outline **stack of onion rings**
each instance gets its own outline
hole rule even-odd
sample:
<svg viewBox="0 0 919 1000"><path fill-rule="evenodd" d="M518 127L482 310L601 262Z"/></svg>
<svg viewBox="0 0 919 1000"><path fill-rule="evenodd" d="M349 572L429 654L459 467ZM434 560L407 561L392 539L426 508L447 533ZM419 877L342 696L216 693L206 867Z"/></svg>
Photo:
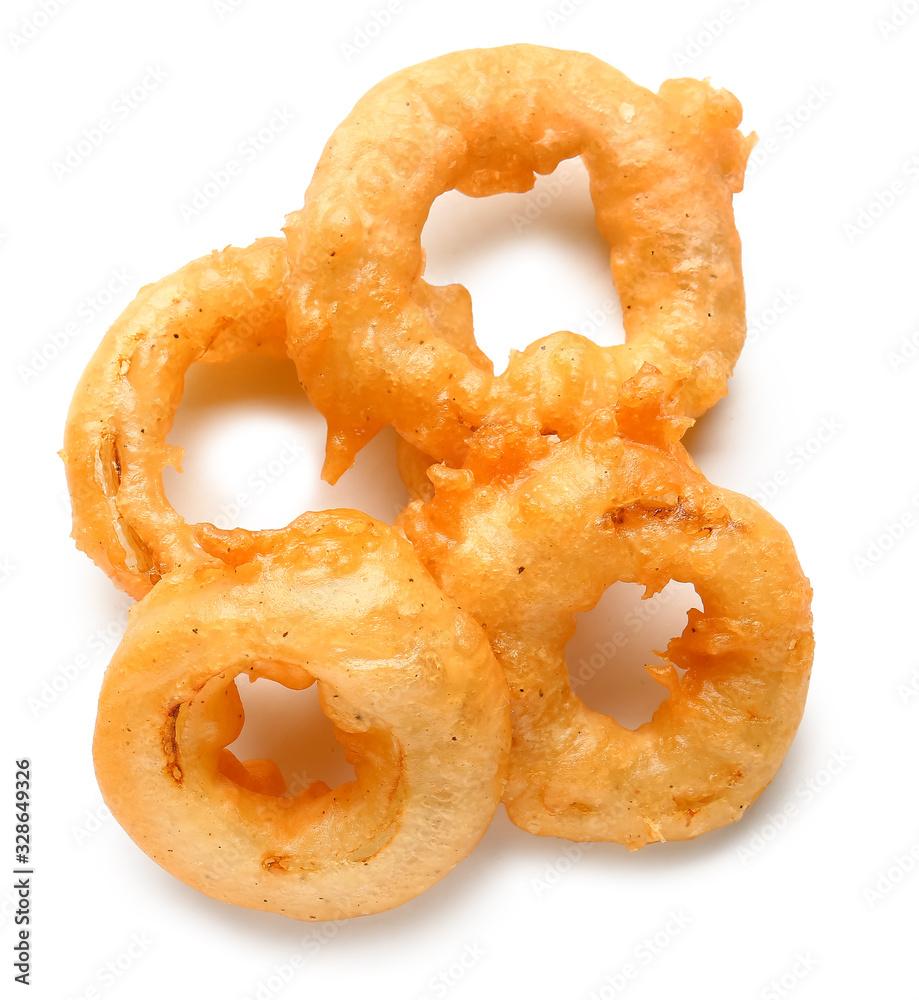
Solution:
<svg viewBox="0 0 919 1000"><path fill-rule="evenodd" d="M415 895L449 871L477 843L502 797L512 821L534 834L641 845L696 836L740 817L779 768L801 719L813 652L809 588L784 529L752 501L708 484L679 441L687 426L722 396L744 338L744 302L739 243L731 209L753 140L737 131L741 110L734 96L694 80L668 80L655 96L588 54L519 45L455 53L396 74L369 92L329 140L300 210L288 218L286 236L212 254L145 289L113 326L83 377L69 415L64 449L77 543L139 604L103 683L94 750L100 785L121 824L147 853L183 881L216 898L309 920L377 912ZM329 423L325 477L334 482L379 428L392 423L400 435L399 468L413 498L393 530L353 510L304 515L286 529L255 532L186 524L164 497L161 470L180 456L166 441L190 363L225 361L250 350L294 358L303 385ZM566 331L536 340L498 377L474 339L471 298L463 287L426 284L420 233L434 198L452 187L476 196L523 190L569 156L582 156L625 318L626 343L607 349ZM704 603L652 673L670 692L650 721L632 732L585 706L571 690L563 653L576 621L616 580L641 583L649 597L673 579L693 583ZM332 790L318 780L290 799L275 763L239 760L226 748L242 730L243 711L232 679L243 672L302 688L318 680L321 702L356 768L356 781Z"/></svg>
<svg viewBox="0 0 919 1000"><path fill-rule="evenodd" d="M388 527L352 510L304 516L284 530L220 532L211 525L189 525L170 505L163 490L162 468L180 456L165 441L182 394L184 373L193 361L222 362L252 351L283 357L286 262L281 239L264 239L241 251L232 247L196 261L144 290L113 325L84 374L68 418L63 455L74 508L74 537L121 588L141 599L103 683L94 749L99 786L121 824L147 853L179 878L216 898L312 920L372 913L411 898L450 871L482 837L502 795L510 740L507 684L480 628L437 589L407 542ZM291 799L276 763L262 760L238 761L227 748L241 732L244 714L233 678L242 671L302 689L319 680L321 704L356 769L357 780L333 790L317 780Z"/></svg>

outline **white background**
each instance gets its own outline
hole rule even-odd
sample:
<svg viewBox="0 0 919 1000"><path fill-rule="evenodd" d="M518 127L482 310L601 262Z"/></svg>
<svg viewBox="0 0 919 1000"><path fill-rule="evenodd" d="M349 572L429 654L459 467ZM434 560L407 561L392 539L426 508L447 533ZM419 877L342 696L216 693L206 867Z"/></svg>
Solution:
<svg viewBox="0 0 919 1000"><path fill-rule="evenodd" d="M359 32L386 3L176 0L71 0L49 19L34 0L8 0L0 17L2 361L0 377L4 458L0 550L6 692L0 779L8 804L0 841L0 870L12 868L13 760L28 755L34 769L34 997L53 998L324 996L586 998L616 996L614 978L631 962L628 997L912 996L919 866L919 799L915 793L919 719L914 560L919 547L916 452L919 310L915 300L919 172L906 166L919 152L919 6L915 1L811 2L526 2L406 0L370 42ZM106 327L140 287L212 249L278 232L285 213L298 206L325 139L366 89L393 70L455 48L530 41L590 51L654 90L668 76L708 76L737 93L762 143L735 210L743 242L751 335L726 398L688 436L689 449L713 482L763 498L792 534L813 586L818 648L805 722L780 774L740 824L691 842L651 846L636 854L608 844L566 858L565 842L529 837L499 814L478 850L443 882L395 911L324 927L215 903L174 880L136 849L101 805L90 758L95 699L129 603L73 545L59 448L69 396ZM354 505L389 520L404 497L393 469L393 440L384 434L336 489L318 484L324 424L301 396L288 366L277 363L192 374L172 439L187 447L186 474L169 479L170 495L186 517L216 520L241 487L253 501L236 521L251 527L283 524L306 508ZM557 328L579 329L612 296L603 243L595 231L583 176L528 227L514 227L527 195L472 202L453 193L437 201L425 234L431 281L462 280L473 293L479 339L496 359ZM257 752L277 752L289 774L308 764L303 752L274 745L303 713L316 717L310 692L255 707L244 737ZM674 633L689 598L682 592L636 638L620 671L648 698L634 666ZM635 601L615 591L579 630L571 656L582 659ZM242 171L198 216L185 221L180 208L230 157L243 161ZM66 175L53 167L102 117L115 117L116 129ZM0 877L3 991L12 980L12 875ZM278 108L293 117L256 156L239 153L248 136L269 125ZM334 776L342 763L320 725L311 752L322 776ZM125 115L119 96L147 79L145 99ZM286 463L277 458L292 439L304 452ZM614 340L618 324L611 314L597 336ZM273 460L284 470L258 478ZM622 712L651 711L633 700Z"/></svg>

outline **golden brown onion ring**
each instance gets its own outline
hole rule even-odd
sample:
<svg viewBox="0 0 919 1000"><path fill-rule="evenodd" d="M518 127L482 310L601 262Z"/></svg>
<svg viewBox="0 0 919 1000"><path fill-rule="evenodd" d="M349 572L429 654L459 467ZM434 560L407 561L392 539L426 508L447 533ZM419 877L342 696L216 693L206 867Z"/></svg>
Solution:
<svg viewBox="0 0 919 1000"><path fill-rule="evenodd" d="M751 139L737 131L742 108L732 95L691 79L666 81L655 96L591 55L526 45L452 53L397 73L373 88L336 130L320 159L302 210L289 216L287 227L291 262L290 348L310 397L330 424L325 476L335 482L367 441L388 422L422 452L459 466L471 433L483 423L511 420L568 438L597 407L614 404L621 383L649 361L672 381L681 416L697 416L721 397L744 338L745 324L739 241L733 222L732 193L740 190ZM426 312L421 232L434 198L453 187L473 196L531 189L535 173L550 173L563 159L581 155L589 171L598 227L611 244L611 269L623 308L627 342L607 349L571 333L555 333L515 355L501 378L458 343L437 335ZM471 310L462 340L472 339Z"/></svg>
<svg viewBox="0 0 919 1000"><path fill-rule="evenodd" d="M646 372L626 385L619 411L601 411L573 438L554 444L538 433L480 435L463 470L431 467L437 495L428 504L412 503L403 518L406 533L444 591L482 624L507 675L511 692L514 739L505 803L512 821L535 834L623 843L634 849L652 841L688 839L739 818L775 775L791 743L803 711L813 651L809 588L785 529L753 501L708 483L677 444L678 426L649 416L655 389ZM647 668L670 692L650 721L631 732L606 715L590 710L572 690L563 650L575 631L575 614L590 609L616 580L642 584L649 598L672 580L693 583L705 610L690 610L687 628L665 651L669 665ZM617 436L622 429L645 436L645 444ZM673 666L687 669L682 679Z"/></svg>
<svg viewBox="0 0 919 1000"><path fill-rule="evenodd" d="M480 840L501 797L510 735L506 683L480 628L439 592L406 541L388 527L352 510L304 515L286 529L259 533L198 528L198 540L212 561L186 564L163 578L131 612L129 628L104 678L93 751L101 790L120 824L146 853L175 876L213 898L306 920L330 919L382 911L414 896L447 874ZM276 766L266 761L239 762L227 748L242 730L243 711L233 679L240 673L272 679L299 690L318 680L320 703L355 769L356 779L333 790L316 781L293 798L278 797L285 786Z"/></svg>
<svg viewBox="0 0 919 1000"><path fill-rule="evenodd" d="M250 351L285 358L286 253L283 238L263 238L244 249L230 247L192 262L154 284L145 287L110 328L82 376L69 410L62 453L73 507L73 536L79 548L88 554L122 590L139 599L162 575L201 554L193 529L174 509L165 495L162 472L166 465L179 466L182 450L166 442L183 391L185 374L193 362L223 363Z"/></svg>

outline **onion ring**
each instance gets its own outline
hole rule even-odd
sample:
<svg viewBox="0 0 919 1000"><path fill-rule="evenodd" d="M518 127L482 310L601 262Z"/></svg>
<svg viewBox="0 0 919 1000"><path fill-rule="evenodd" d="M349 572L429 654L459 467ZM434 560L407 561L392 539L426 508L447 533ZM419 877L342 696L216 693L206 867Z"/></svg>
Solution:
<svg viewBox="0 0 919 1000"><path fill-rule="evenodd" d="M335 131L318 164L302 210L287 217L290 260L289 349L312 400L329 422L325 477L333 483L352 462L357 451L388 422L423 452L457 467L472 433L485 422L513 421L568 438L596 408L614 404L621 384L649 361L671 380L681 416L696 417L721 397L746 333L739 239L734 228L731 197L740 187L752 139L737 131L742 109L734 96L695 80L669 80L655 96L593 56L529 45L453 53L399 72L373 88ZM536 173L551 173L561 160L581 154L590 175L598 227L611 245L611 271L624 308L626 344L603 349L572 333L554 334L513 355L505 375L496 377L475 357L436 334L425 312L419 286L424 266L420 235L434 198L452 187L474 196L531 189Z"/></svg>
<svg viewBox="0 0 919 1000"><path fill-rule="evenodd" d="M809 587L785 530L752 500L708 484L675 440L680 431L672 421L649 414L664 393L660 380L647 370L625 385L618 410L599 411L578 435L554 444L537 432L480 434L463 470L433 466L434 500L410 505L403 520L406 533L443 590L484 626L511 689L514 739L505 803L511 820L530 832L577 840L617 841L633 849L653 841L688 839L739 818L777 772L802 717L813 652ZM690 610L687 628L667 646L665 666L648 666L649 673L670 691L649 722L630 732L606 715L588 709L572 691L563 651L575 628L575 613L591 609L612 582L642 583L649 598L672 580L694 583L705 610ZM618 437L619 431L644 436L645 444Z"/></svg>
<svg viewBox="0 0 919 1000"><path fill-rule="evenodd" d="M73 510L73 535L78 547L92 558L124 592L140 599L165 573L202 554L191 526L176 512L165 495L162 474L166 465L180 466L182 449L166 443L183 390L185 373L193 362L221 363L250 352L285 358L285 308L287 264L283 238L263 238L244 249L231 247L196 260L142 290L110 328L82 376L69 410L62 453Z"/></svg>
<svg viewBox="0 0 919 1000"><path fill-rule="evenodd" d="M388 527L352 510L304 515L287 528L257 534L199 526L196 539L211 561L188 563L167 575L131 612L129 627L103 681L94 745L98 782L119 823L146 853L176 877L214 898L309 921L380 912L412 897L446 875L480 840L501 797L510 736L507 685L480 628L440 593L405 540ZM318 680L320 703L355 769L356 780L333 790L316 781L293 798L280 798L284 783L272 761L239 762L227 748L243 727L243 711L233 679L237 673L267 677L299 690Z"/></svg>

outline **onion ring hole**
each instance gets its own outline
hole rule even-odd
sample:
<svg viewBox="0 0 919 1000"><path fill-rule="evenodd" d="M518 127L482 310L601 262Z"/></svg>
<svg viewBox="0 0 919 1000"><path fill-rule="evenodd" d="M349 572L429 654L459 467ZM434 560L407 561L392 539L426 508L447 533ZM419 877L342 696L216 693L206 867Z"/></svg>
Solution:
<svg viewBox="0 0 919 1000"><path fill-rule="evenodd" d="M206 521L222 529L242 527L252 530L285 526L304 510L356 507L389 524L409 499L397 472L395 459L396 435L389 427L360 454L355 467L334 487L320 479L327 424L300 387L292 360L248 354L222 364L193 364L189 370L184 391L168 441L184 450L181 473L171 466L165 467L163 481L167 497L180 515L190 523Z"/></svg>
<svg viewBox="0 0 919 1000"><path fill-rule="evenodd" d="M621 305L610 274L609 246L597 228L587 172L579 156L563 161L551 175L538 176L533 190L523 193L504 193L476 199L454 190L436 198L421 236L426 255L425 279L434 285L463 284L471 294L477 341L500 375L507 367L509 352L559 330L571 330L603 346L625 343Z"/></svg>
<svg viewBox="0 0 919 1000"><path fill-rule="evenodd" d="M633 730L651 719L658 706L668 697L668 690L648 673L646 665L663 663L657 651L666 650L671 639L681 634L688 621L687 613L691 607L703 610L702 602L691 583L671 581L661 592L643 600L644 588L639 584L619 582L608 588L594 608L577 616L577 630L565 649L572 689L590 709L610 716L623 727ZM681 678L686 671L677 667L677 672Z"/></svg>
<svg viewBox="0 0 919 1000"><path fill-rule="evenodd" d="M354 767L346 760L344 748L334 739L334 725L321 710L318 697L318 686L315 682L306 689L296 690L270 679L240 673L235 679L245 714L243 729L227 749L242 762L255 759L272 761L279 769L285 785L284 797L294 797L315 781L322 781L332 789L355 779Z"/></svg>

